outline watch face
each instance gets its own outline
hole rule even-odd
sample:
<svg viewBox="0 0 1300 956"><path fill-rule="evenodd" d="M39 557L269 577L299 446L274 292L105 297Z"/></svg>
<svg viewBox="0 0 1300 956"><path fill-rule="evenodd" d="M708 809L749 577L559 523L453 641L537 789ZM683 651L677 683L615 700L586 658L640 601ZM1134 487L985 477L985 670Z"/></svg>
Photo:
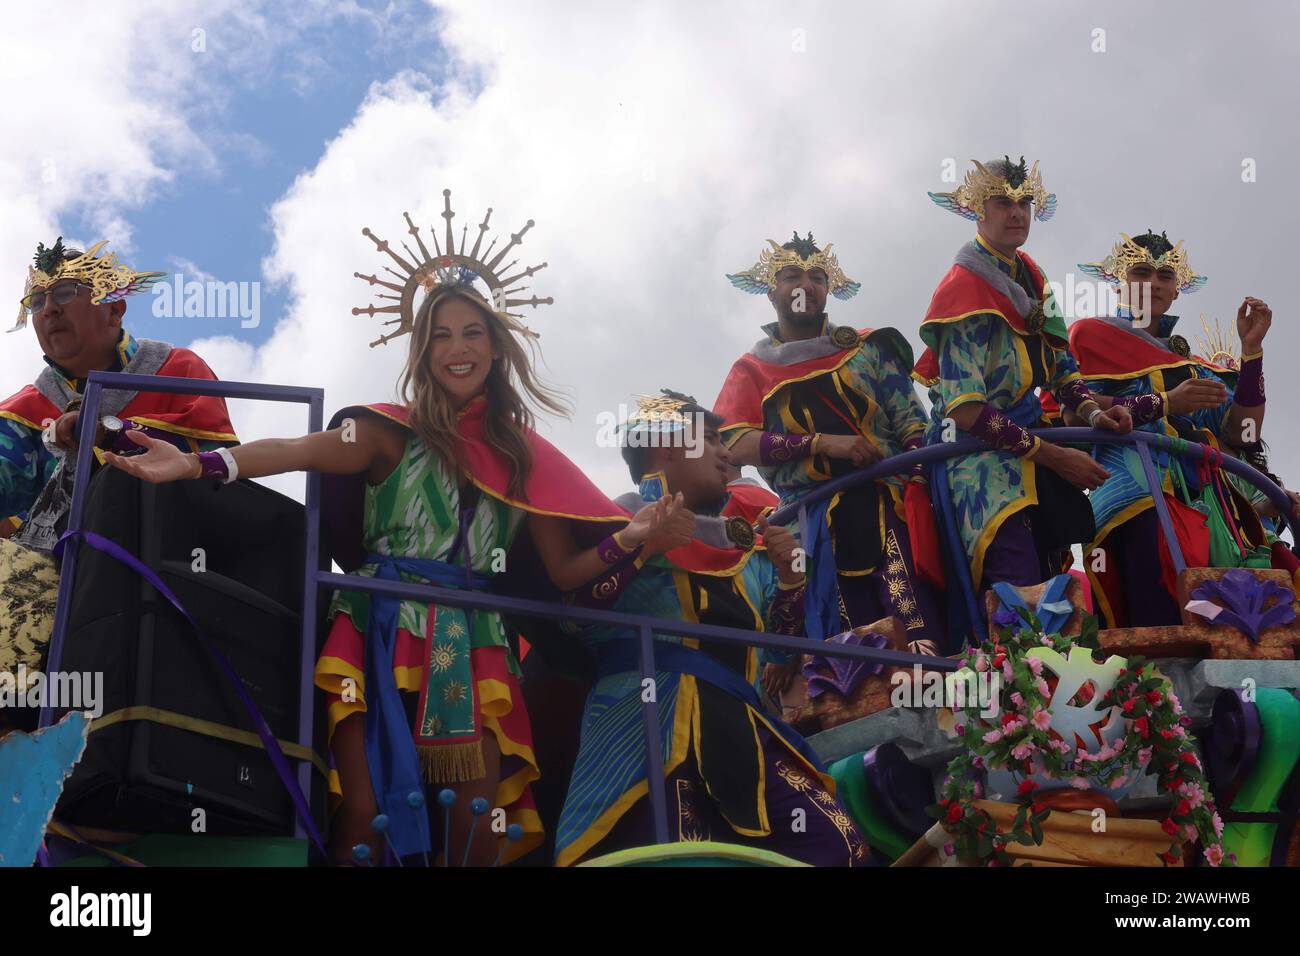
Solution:
<svg viewBox="0 0 1300 956"><path fill-rule="evenodd" d="M107 415L101 418L101 424L108 432L120 432L124 430L124 424L117 416Z"/></svg>

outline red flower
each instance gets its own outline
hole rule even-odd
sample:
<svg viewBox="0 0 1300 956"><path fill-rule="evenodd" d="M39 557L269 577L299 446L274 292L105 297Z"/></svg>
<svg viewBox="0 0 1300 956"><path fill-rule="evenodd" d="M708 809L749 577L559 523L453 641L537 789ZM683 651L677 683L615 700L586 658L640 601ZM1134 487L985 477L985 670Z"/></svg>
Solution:
<svg viewBox="0 0 1300 956"><path fill-rule="evenodd" d="M1151 690L1145 695L1147 702L1153 706L1157 705L1161 702L1162 696L1159 690Z"/></svg>
<svg viewBox="0 0 1300 956"><path fill-rule="evenodd" d="M1020 796L1028 795L1039 786L1037 783L1031 780L1024 780L1019 784L1018 791Z"/></svg>
<svg viewBox="0 0 1300 956"><path fill-rule="evenodd" d="M963 809L959 803L953 801L948 804L946 818L948 823L956 823L961 820L963 813Z"/></svg>
<svg viewBox="0 0 1300 956"><path fill-rule="evenodd" d="M1148 738L1150 731L1148 718L1144 716L1139 718L1134 722L1135 726L1139 731L1144 739Z"/></svg>
<svg viewBox="0 0 1300 956"><path fill-rule="evenodd" d="M993 663L993 667L1000 667L1006 659L1006 655L1004 653L1000 653L995 656Z"/></svg>
<svg viewBox="0 0 1300 956"><path fill-rule="evenodd" d="M1036 802L1032 803L1032 812L1036 815L1042 813L1046 805Z"/></svg>
<svg viewBox="0 0 1300 956"><path fill-rule="evenodd" d="M1008 712L1001 715L1001 722L1004 728L1015 721L1016 717L1013 713Z"/></svg>
<svg viewBox="0 0 1300 956"><path fill-rule="evenodd" d="M1178 857L1174 856L1171 852L1162 852L1159 856L1162 861L1168 865L1173 865L1177 863Z"/></svg>
<svg viewBox="0 0 1300 956"><path fill-rule="evenodd" d="M1198 759L1194 752L1186 751L1180 755L1180 759L1184 762L1190 764L1196 764Z"/></svg>
<svg viewBox="0 0 1300 956"><path fill-rule="evenodd" d="M1135 705L1133 698L1125 701L1122 707L1122 712L1126 715L1130 714L1133 712Z"/></svg>
<svg viewBox="0 0 1300 956"><path fill-rule="evenodd" d="M1174 812L1175 816L1183 817L1189 815L1192 809L1189 801L1183 798L1177 805Z"/></svg>
<svg viewBox="0 0 1300 956"><path fill-rule="evenodd" d="M1178 824L1174 822L1172 818L1167 818L1162 822L1161 826L1164 831L1165 832L1172 837L1177 836L1181 828Z"/></svg>
<svg viewBox="0 0 1300 956"><path fill-rule="evenodd" d="M1166 729L1159 731L1161 737L1165 739L1170 739L1175 737L1176 735L1173 731Z"/></svg>

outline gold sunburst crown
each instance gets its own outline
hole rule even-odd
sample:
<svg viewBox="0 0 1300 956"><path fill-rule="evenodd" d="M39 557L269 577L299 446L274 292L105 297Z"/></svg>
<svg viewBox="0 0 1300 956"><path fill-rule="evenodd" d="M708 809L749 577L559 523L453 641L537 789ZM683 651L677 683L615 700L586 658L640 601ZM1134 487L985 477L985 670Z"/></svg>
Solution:
<svg viewBox="0 0 1300 956"><path fill-rule="evenodd" d="M1101 262L1079 264L1080 269L1085 273L1119 286L1126 285L1128 273L1138 265L1148 265L1155 269L1170 268L1174 270L1179 293L1190 293L1202 288L1208 277L1194 273L1189 264L1182 240L1172 245L1164 233L1157 235L1148 229L1141 244L1125 233L1121 233L1121 239Z"/></svg>
<svg viewBox="0 0 1300 956"><path fill-rule="evenodd" d="M1203 334L1197 336L1197 345L1201 355L1213 363L1235 371L1240 368L1240 363L1236 336L1231 326L1224 330L1216 316L1212 332L1203 312L1200 317Z"/></svg>
<svg viewBox="0 0 1300 956"><path fill-rule="evenodd" d="M493 209L489 207L471 249L466 253L468 223L464 227L458 249L454 236L449 189L443 189L444 210L440 215L445 221L444 243L439 245L436 228L430 226L430 237L435 247L431 255L408 211L403 213L410 234L419 249L418 254L404 241L400 242L408 257L401 256L366 226L361 233L375 243L378 251L387 255L401 271L385 264L384 270L395 278L397 282L356 272L354 276L390 291L374 293L376 298L394 303L352 309L352 315L394 314L398 317L384 322L398 327L370 344L372 348L413 331L415 298L419 291L430 292L439 285L456 284L473 289L476 280L484 281L490 293L486 298L493 310L512 331L535 339L538 335L522 323L520 314L509 310L525 305L536 306L553 304L553 297L521 296L530 287L518 284L549 265L545 262L510 273L519 260L504 261L514 247L521 244L525 235L536 224L531 218L519 232L510 234L510 242L489 259L498 239L493 238L485 251L480 252Z"/></svg>
<svg viewBox="0 0 1300 956"><path fill-rule="evenodd" d="M109 240L103 240L71 259L63 258L73 250L65 250L61 235L49 249L38 243L33 266L29 266L16 325L8 331L14 332L26 326L27 321L26 304L31 293L44 290L61 281L74 280L90 287L92 304L112 302L147 290L168 273L162 272L142 272L134 270L118 261L116 252L99 253Z"/></svg>

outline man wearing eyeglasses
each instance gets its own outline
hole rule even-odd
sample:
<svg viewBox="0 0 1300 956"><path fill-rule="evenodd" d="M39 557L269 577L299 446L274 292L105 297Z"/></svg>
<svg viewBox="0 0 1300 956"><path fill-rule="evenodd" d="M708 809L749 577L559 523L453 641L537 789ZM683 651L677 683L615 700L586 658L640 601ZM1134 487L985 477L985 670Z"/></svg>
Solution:
<svg viewBox="0 0 1300 956"><path fill-rule="evenodd" d="M30 267L15 332L31 321L47 363L34 382L0 404L0 672L15 673L19 664L38 670L52 624L58 575L49 554L64 530L70 505L78 437L95 441L97 448L128 450L134 446L123 432L138 428L190 451L208 451L238 443L222 398L105 390L94 430L79 428L81 399L89 374L94 370L215 380L215 375L196 353L158 341L137 340L122 326L126 297L146 290L165 273L137 273L118 261L114 253L100 253L103 241L86 252L64 248L61 237L50 249L38 244L34 267ZM0 713L0 730L7 721Z"/></svg>
<svg viewBox="0 0 1300 956"><path fill-rule="evenodd" d="M0 535L45 552L51 550L60 532L67 502L58 500L70 491L79 425L81 399L88 375L95 370L212 379L216 377L197 354L162 342L135 339L122 325L127 296L144 291L166 274L136 272L119 262L114 253L101 253L102 241L86 253L64 248L61 237L50 249L39 244L14 332L25 326L29 316L47 363L35 382L0 404ZM144 392L105 391L94 435L97 446L110 447L127 430L140 427L189 451L210 450L237 443L223 399Z"/></svg>

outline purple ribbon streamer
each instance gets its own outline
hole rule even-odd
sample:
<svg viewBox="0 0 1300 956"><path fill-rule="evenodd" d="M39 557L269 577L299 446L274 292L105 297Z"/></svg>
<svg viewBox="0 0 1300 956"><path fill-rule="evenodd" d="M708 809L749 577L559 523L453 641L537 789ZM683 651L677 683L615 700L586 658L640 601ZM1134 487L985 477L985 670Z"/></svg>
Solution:
<svg viewBox="0 0 1300 956"><path fill-rule="evenodd" d="M93 548L118 560L145 578L188 622L202 645L213 657L232 685L241 702L252 718L256 731L264 746L275 770L289 794L309 836L316 847L323 855L327 855L323 842L312 817L307 799L299 787L286 757L258 707L229 661L206 636L179 600L155 572L118 544L94 532L81 530L65 532L53 550L55 557L61 557L66 542L73 538L82 538Z"/></svg>

